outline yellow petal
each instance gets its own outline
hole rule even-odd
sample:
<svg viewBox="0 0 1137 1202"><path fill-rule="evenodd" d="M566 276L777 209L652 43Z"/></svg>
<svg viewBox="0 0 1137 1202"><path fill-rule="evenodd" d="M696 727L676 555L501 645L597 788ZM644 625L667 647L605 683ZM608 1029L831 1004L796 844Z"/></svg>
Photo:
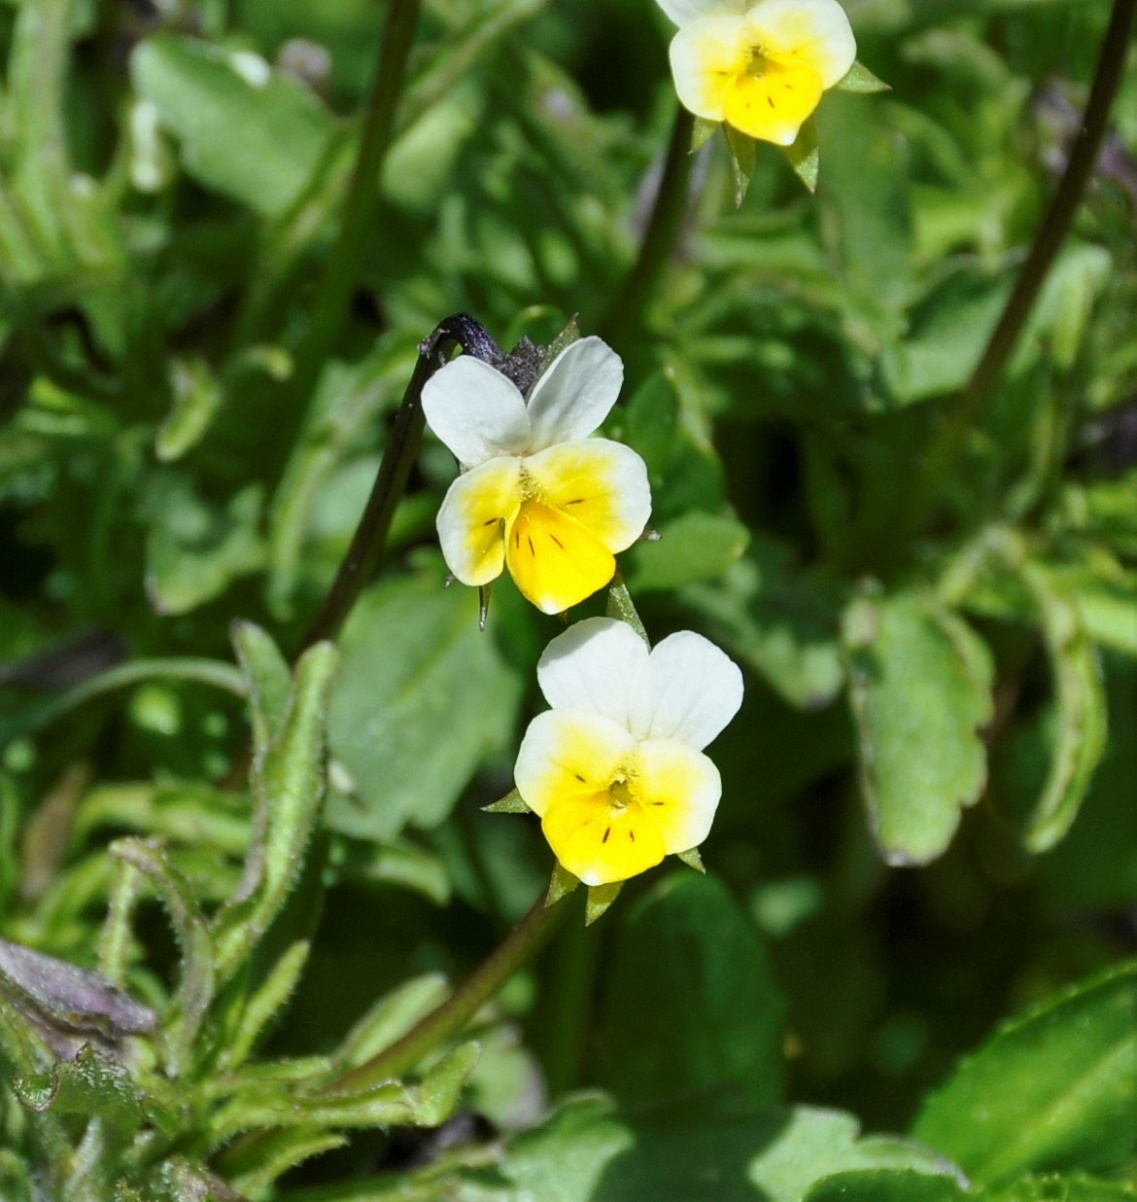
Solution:
<svg viewBox="0 0 1137 1202"><path fill-rule="evenodd" d="M647 740L639 745L631 763L635 796L656 827L665 854L673 854L698 846L708 835L721 795L721 778L716 767L707 756L682 743L669 740Z"/></svg>
<svg viewBox="0 0 1137 1202"><path fill-rule="evenodd" d="M651 816L635 802L618 807L613 806L607 797L590 800L566 799L553 806L542 819L542 830L560 864L587 885L594 886L625 880L658 864L664 856L663 840Z"/></svg>
<svg viewBox="0 0 1137 1202"><path fill-rule="evenodd" d="M560 613L604 587L614 577L615 558L598 537L566 513L534 500L525 500L506 530L505 562L521 593L545 613Z"/></svg>
<svg viewBox="0 0 1137 1202"><path fill-rule="evenodd" d="M794 142L802 125L816 109L823 91L820 78L811 68L795 62L785 63L769 58L751 70L760 70L760 74L745 73L733 80L725 94L725 119L730 125L753 138L785 146Z"/></svg>
<svg viewBox="0 0 1137 1202"><path fill-rule="evenodd" d="M611 782L626 775L625 765L635 753L636 743L632 735L617 723L602 715L583 711L548 711L537 716L530 724L522 741L514 771L515 783L524 801L539 817L561 802L588 803L607 795Z"/></svg>
<svg viewBox="0 0 1137 1202"><path fill-rule="evenodd" d="M500 575L505 557L504 533L521 506L521 460L503 456L483 463L457 478L447 492L437 518L437 526L442 552L450 571L463 583L478 586L488 583Z"/></svg>
<svg viewBox="0 0 1137 1202"><path fill-rule="evenodd" d="M601 437L561 443L526 458L523 464L531 495L542 503L563 511L598 538L612 552L622 551L641 536L651 514L651 496L645 463L633 449Z"/></svg>
<svg viewBox="0 0 1137 1202"><path fill-rule="evenodd" d="M724 120L726 91L733 79L745 71L749 60L749 48L744 38L745 18L734 15L715 15L697 18L679 29L672 41L669 53L675 87L681 103L696 116L715 121Z"/></svg>

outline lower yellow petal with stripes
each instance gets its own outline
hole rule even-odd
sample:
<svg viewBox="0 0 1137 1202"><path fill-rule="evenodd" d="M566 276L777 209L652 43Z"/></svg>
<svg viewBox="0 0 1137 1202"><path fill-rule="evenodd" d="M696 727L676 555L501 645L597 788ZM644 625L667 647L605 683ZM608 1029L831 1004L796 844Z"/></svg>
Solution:
<svg viewBox="0 0 1137 1202"><path fill-rule="evenodd" d="M578 603L605 586L613 577L616 564L612 554L599 538L579 522L562 511L533 500L525 500L506 532L505 556L508 568L522 594L545 613L559 613Z"/></svg>

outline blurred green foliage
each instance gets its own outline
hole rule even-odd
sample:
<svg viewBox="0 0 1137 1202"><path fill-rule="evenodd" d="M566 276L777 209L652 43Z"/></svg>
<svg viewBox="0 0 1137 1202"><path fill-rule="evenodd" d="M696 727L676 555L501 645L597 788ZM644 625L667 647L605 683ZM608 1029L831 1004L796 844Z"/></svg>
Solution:
<svg viewBox="0 0 1137 1202"><path fill-rule="evenodd" d="M885 95L828 94L818 114L820 181L811 198L779 153L762 151L739 211L726 141L714 137L693 160L689 211L671 262L641 313L614 308L642 239L675 102L665 59L670 27L650 0L430 0L424 5L369 228L351 251L351 303L309 388L314 302L340 228L386 7L366 0L4 0L0 15L0 936L0 1198L91 1199L639 1199L1104 1201L1137 1197L1137 819L1137 74L1125 77L1095 178L996 393L948 460L933 453L990 335L1066 161L1109 13L1083 0L846 0L862 60L893 89ZM689 626L716 639L747 671L747 702L713 749L725 788L702 879L681 868L632 884L598 928L570 927L476 1019L470 1042L448 1046L411 1081L343 1096L319 1092L407 1029L488 952L543 888L551 864L534 822L478 811L509 790L517 738L539 703L532 669L557 625L498 583L484 634L471 590L446 590L432 521L454 464L428 436L395 519L387 561L337 641L296 654L353 535L421 338L459 311L471 312L508 348L523 335L547 344L575 313L584 332L624 331L625 392L607 427L648 462L660 541L636 545L621 564L652 639Z"/></svg>

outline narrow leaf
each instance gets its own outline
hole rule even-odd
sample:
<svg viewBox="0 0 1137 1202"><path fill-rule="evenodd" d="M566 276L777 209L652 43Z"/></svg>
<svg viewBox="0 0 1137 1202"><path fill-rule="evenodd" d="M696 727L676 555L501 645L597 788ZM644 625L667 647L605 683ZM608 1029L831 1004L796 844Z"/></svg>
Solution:
<svg viewBox="0 0 1137 1202"><path fill-rule="evenodd" d="M1137 987L1137 962L1130 962L1013 1020L959 1067L949 1081L929 1098L912 1131L915 1137L945 1152L980 1184L1001 1184L1025 1173L1059 1169L1107 1170L1121 1166L1137 1147Z"/></svg>

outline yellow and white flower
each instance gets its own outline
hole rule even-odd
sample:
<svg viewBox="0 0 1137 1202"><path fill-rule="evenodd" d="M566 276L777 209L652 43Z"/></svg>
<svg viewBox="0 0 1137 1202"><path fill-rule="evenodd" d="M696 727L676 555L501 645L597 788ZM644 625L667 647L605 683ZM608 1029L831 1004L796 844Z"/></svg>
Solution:
<svg viewBox="0 0 1137 1202"><path fill-rule="evenodd" d="M661 8L679 27L670 46L670 62L680 103L699 118L725 123L753 138L785 146L793 144L801 128L815 110L824 91L838 83L855 63L856 44L848 19L837 0L657 0Z"/></svg>
<svg viewBox="0 0 1137 1202"><path fill-rule="evenodd" d="M538 682L552 709L534 718L523 739L515 768L515 783L522 800L541 818L542 829L560 864L590 887L623 881L659 863L665 855L685 852L699 846L709 832L721 793L720 773L702 750L725 727L741 705L743 687L740 669L713 643L693 632L680 632L663 639L651 652L629 625L606 617L581 621L550 642L538 665Z"/></svg>
<svg viewBox="0 0 1137 1202"><path fill-rule="evenodd" d="M601 339L589 336L572 343L554 359L526 397L503 373L473 357L461 356L442 368L423 387L423 410L433 431L458 459L462 472L449 489L436 519L441 548L452 574L466 585L487 585L507 567L522 593L545 613L560 613L608 584L615 572L614 553L625 549L643 533L652 506L644 461L632 449L607 439L586 437L600 425L616 401L623 379L622 361Z"/></svg>

